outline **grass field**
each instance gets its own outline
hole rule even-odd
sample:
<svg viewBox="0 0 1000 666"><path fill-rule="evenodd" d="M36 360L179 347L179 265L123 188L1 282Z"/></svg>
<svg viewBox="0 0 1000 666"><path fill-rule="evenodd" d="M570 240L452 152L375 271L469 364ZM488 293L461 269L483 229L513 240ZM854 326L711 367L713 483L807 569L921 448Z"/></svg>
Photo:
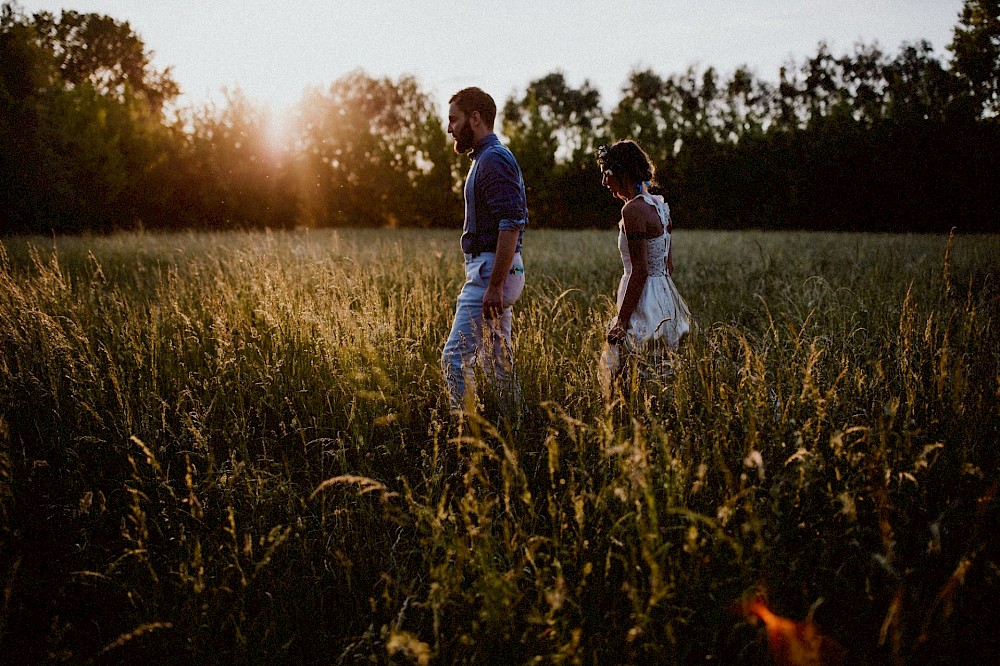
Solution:
<svg viewBox="0 0 1000 666"><path fill-rule="evenodd" d="M997 483L1000 436L1000 237L678 232L675 280L699 324L665 381L633 383L610 405L601 396L595 368L620 268L613 232L528 232L525 247L528 287L515 312L515 345L526 410L519 424L500 423L488 405L461 425L448 415L439 359L462 278L457 233L369 230L3 239L0 257L0 654L7 663L364 663L771 664L764 628L741 611L755 597L780 616L809 623L845 663L899 664L997 663L1000 649Z"/></svg>

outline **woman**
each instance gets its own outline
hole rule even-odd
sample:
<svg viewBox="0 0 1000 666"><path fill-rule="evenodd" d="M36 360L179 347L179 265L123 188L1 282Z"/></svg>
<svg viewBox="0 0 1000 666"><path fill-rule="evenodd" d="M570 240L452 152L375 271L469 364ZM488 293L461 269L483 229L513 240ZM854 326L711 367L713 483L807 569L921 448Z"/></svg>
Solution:
<svg viewBox="0 0 1000 666"><path fill-rule="evenodd" d="M612 383L623 367L623 353L649 352L657 363L663 350L675 351L681 339L691 328L691 314L672 281L671 223L669 209L662 196L649 194L648 188L654 183L654 168L647 155L634 141L624 140L598 150L597 160L602 173L602 184L616 197L624 202L619 228L618 244L624 268L617 292L617 315L612 321L607 336L607 343L601 361L601 379L606 395L610 397Z"/></svg>

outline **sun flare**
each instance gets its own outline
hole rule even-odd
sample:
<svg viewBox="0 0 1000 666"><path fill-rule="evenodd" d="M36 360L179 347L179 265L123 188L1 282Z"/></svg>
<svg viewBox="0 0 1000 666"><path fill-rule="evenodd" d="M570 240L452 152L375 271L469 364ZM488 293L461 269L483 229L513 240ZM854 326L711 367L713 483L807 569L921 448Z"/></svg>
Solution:
<svg viewBox="0 0 1000 666"><path fill-rule="evenodd" d="M287 156L294 148L295 136L296 117L294 109L286 107L276 109L270 107L266 114L263 129L262 144L267 158L271 160L280 160Z"/></svg>

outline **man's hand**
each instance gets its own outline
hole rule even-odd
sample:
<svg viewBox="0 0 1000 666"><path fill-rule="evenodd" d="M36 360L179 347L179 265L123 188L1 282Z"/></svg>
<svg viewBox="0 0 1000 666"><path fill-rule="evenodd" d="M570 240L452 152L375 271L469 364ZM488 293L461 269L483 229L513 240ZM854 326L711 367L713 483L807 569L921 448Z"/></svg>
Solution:
<svg viewBox="0 0 1000 666"><path fill-rule="evenodd" d="M501 230L498 237L495 258L489 280L483 298L483 315L485 320L499 318L505 309L503 299L505 282L509 274L516 251L519 234L517 230Z"/></svg>
<svg viewBox="0 0 1000 666"><path fill-rule="evenodd" d="M483 313L484 319L491 319L500 317L504 311L503 294L503 284L496 286L490 283L485 292L483 298Z"/></svg>

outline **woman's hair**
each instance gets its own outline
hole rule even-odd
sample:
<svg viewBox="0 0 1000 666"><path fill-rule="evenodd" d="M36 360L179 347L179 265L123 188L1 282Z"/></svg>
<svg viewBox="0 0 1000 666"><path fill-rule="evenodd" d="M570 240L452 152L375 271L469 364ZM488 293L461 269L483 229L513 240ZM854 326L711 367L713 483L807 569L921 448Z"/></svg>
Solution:
<svg viewBox="0 0 1000 666"><path fill-rule="evenodd" d="M477 87L469 87L456 92L449 100L449 104L456 104L461 111L467 116L478 111L486 125L492 129L495 121L497 110L495 102L491 96Z"/></svg>
<svg viewBox="0 0 1000 666"><path fill-rule="evenodd" d="M601 171L609 171L622 182L629 183L640 183L647 182L655 185L655 168L647 154L633 140L619 140L610 146L600 146L597 151L597 161Z"/></svg>

